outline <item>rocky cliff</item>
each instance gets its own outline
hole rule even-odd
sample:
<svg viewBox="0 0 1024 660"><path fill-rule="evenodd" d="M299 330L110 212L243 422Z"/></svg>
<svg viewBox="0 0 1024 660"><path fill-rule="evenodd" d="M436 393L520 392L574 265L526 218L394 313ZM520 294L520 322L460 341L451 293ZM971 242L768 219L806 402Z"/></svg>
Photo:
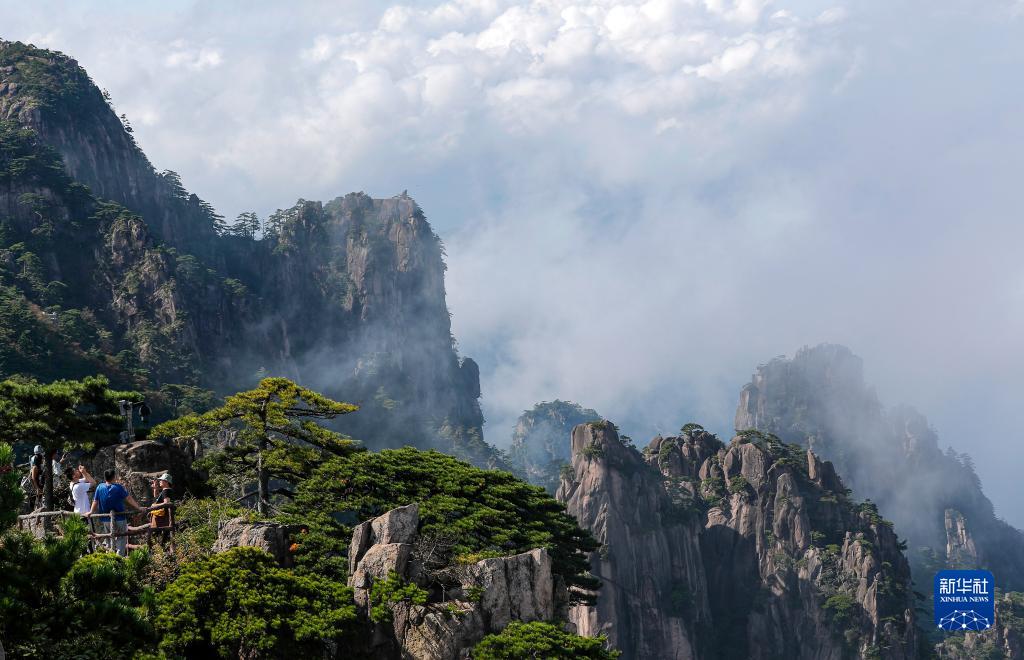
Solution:
<svg viewBox="0 0 1024 660"><path fill-rule="evenodd" d="M983 493L969 456L939 449L938 438L923 415L904 405L886 411L870 388L864 384L862 361L843 346L824 345L800 350L792 359L779 357L759 367L751 382L743 388L735 420L736 429L758 429L810 448L823 457L833 461L858 497L871 498L885 515L894 519L897 531L909 541L911 562L922 574L919 584L930 585L934 559L952 568L986 568L996 574L999 586L1006 589L1024 589L1024 535L996 517L991 503Z"/></svg>
<svg viewBox="0 0 1024 660"><path fill-rule="evenodd" d="M556 616L557 592L565 587L557 587L552 576L552 560L544 548L511 556L484 559L477 562L448 567L438 572L430 572L417 552L419 520L419 505L413 504L392 510L355 528L349 550L349 585L353 587L357 607L373 630L370 644L372 657L451 660L462 657L488 633L500 631L512 621L548 621ZM381 591L374 591L374 585L390 578L402 584L415 584L424 589L421 603L408 599L382 600Z"/></svg>
<svg viewBox="0 0 1024 660"><path fill-rule="evenodd" d="M570 448L564 440L571 435L574 427L583 423L603 419L597 412L572 402L557 401L539 403L519 417L513 431L509 453L511 465L516 472L531 483L542 486L553 495L558 486L560 471L569 464L571 457Z"/></svg>
<svg viewBox="0 0 1024 660"><path fill-rule="evenodd" d="M577 606L569 617L583 632L606 632L627 658L914 658L917 644L909 568L891 524L881 518L873 505L854 503L830 463L820 460L814 453L761 434L745 433L724 444L695 424L679 437L655 438L642 453L623 443L611 423L577 426L572 435L572 473L564 475L557 495L571 513L605 545L591 559L594 572L605 582L593 607Z"/></svg>
<svg viewBox="0 0 1024 660"><path fill-rule="evenodd" d="M0 316L0 376L21 373L42 378L75 377L101 371L118 384L150 390L157 418L173 415L181 393L203 388L225 393L250 386L262 375L285 375L362 407L341 429L375 447L413 443L442 449L481 464L496 464L496 453L483 442L478 369L473 361L456 355L445 298L443 248L418 205L406 195L379 200L357 192L323 203L303 200L268 217L261 232L228 227L210 206L185 190L174 172L156 173L104 96L72 58L18 43L0 42L0 291L5 310Z"/></svg>

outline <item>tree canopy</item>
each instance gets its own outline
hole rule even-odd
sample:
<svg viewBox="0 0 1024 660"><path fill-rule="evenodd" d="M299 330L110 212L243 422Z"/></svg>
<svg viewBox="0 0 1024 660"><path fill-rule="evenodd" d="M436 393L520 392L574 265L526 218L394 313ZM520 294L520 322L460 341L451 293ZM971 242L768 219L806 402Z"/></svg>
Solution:
<svg viewBox="0 0 1024 660"><path fill-rule="evenodd" d="M599 545L543 488L524 483L508 472L481 469L439 452L405 448L375 452L359 452L325 461L298 488L294 502L289 509L297 522L306 522L309 527L297 555L301 566L336 574L344 570L340 556L346 551L351 524L416 501L420 504L421 536L444 539L452 559L510 555L540 547L548 548L553 558L553 571L564 578L578 601L588 599L584 591L597 588L599 582L589 574L588 554Z"/></svg>
<svg viewBox="0 0 1024 660"><path fill-rule="evenodd" d="M162 652L170 658L278 658L323 657L326 649L353 635L356 612L351 589L337 582L297 574L279 567L271 556L258 548L240 547L188 565L157 599L159 613L155 622Z"/></svg>
<svg viewBox="0 0 1024 660"><path fill-rule="evenodd" d="M588 638L573 634L552 623L538 622L525 623L514 621L499 633L488 635L473 649L471 656L474 660L534 660L542 658L546 660L588 658L598 660L614 660L620 656L620 652L607 649L607 637Z"/></svg>
<svg viewBox="0 0 1024 660"><path fill-rule="evenodd" d="M8 444L0 442L0 534L7 530L17 519L18 510L22 502L24 494L20 487L18 475L14 468L14 455L13 448Z"/></svg>
<svg viewBox="0 0 1024 660"><path fill-rule="evenodd" d="M105 552L87 555L87 532L85 524L75 517L65 520L63 536L39 541L23 533L8 532L0 542L0 572L4 577L0 582L0 636L10 657L60 657L93 658L128 657L141 648L145 648L152 642L152 629L144 615L143 602L151 597L140 581L148 557L144 551L135 551L127 559Z"/></svg>
<svg viewBox="0 0 1024 660"><path fill-rule="evenodd" d="M269 502L269 481L271 477L283 479L294 483L306 477L323 452L341 455L357 450L356 443L316 423L317 419L331 419L357 410L357 406L333 400L284 378L275 377L262 379L257 388L227 397L224 405L201 415L191 415L159 425L152 430L152 437L201 436L212 437L225 432L227 438L223 450L211 456L206 465L221 489L230 484L243 486L255 480L257 486L256 499L259 512L266 513Z"/></svg>

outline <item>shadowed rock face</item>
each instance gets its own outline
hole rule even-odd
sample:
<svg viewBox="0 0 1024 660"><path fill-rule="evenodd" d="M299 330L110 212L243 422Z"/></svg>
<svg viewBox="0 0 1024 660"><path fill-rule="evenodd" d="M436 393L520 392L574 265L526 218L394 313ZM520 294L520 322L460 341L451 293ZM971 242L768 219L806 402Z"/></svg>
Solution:
<svg viewBox="0 0 1024 660"><path fill-rule="evenodd" d="M857 496L875 501L884 515L893 519L898 532L907 538L915 571L922 571L921 584L931 584L930 566L924 558L933 552L951 567L985 567L997 575L1001 588L1024 589L1024 534L997 518L968 457L939 449L938 438L923 415L904 405L886 411L863 380L862 360L843 346L823 345L798 351L792 359L776 358L759 368L742 391L735 419L736 429L755 429L776 434L785 441L803 444L834 464Z"/></svg>
<svg viewBox="0 0 1024 660"><path fill-rule="evenodd" d="M571 402L557 400L552 402L541 402L520 416L513 431L509 455L513 469L529 482L543 487L553 495L558 486L560 470L570 462L570 448L565 441L576 425L586 422L601 420L601 416L595 411Z"/></svg>
<svg viewBox="0 0 1024 660"><path fill-rule="evenodd" d="M622 444L611 424L578 426L572 434L573 476L564 476L557 495L571 513L606 546L591 557L594 573L604 580L595 606L573 608L570 619L585 634L607 633L626 658L838 658L856 655L898 659L915 656L916 636L908 566L892 530L871 506L853 505L831 464L804 450L753 434L736 438L727 446L699 428L675 438L655 438L642 454Z"/></svg>
<svg viewBox="0 0 1024 660"><path fill-rule="evenodd" d="M179 499L202 481L192 469L193 456L185 449L173 443L164 443L152 441L139 441L131 443L107 446L100 449L91 457L84 457L82 461L97 480L102 482L105 470L114 468L117 480L123 483L131 495L143 506L151 505L153 497L151 482L166 471L172 475L175 499Z"/></svg>

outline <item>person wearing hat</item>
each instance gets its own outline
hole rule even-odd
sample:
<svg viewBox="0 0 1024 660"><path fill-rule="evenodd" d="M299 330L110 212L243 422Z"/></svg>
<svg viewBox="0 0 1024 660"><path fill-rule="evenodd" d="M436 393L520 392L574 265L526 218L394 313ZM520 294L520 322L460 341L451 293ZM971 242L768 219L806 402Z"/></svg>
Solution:
<svg viewBox="0 0 1024 660"><path fill-rule="evenodd" d="M173 492L172 487L173 479L169 472L165 472L157 479L152 482L152 487L154 499L152 506L166 504L170 504ZM164 529L169 528L171 519L167 508L161 508L150 512L151 524L152 528Z"/></svg>

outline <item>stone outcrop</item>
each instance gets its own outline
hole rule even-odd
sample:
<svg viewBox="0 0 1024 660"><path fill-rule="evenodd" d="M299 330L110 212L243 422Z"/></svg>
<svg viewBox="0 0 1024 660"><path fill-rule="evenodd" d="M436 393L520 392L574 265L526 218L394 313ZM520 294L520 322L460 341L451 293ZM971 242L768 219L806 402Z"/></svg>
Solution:
<svg viewBox="0 0 1024 660"><path fill-rule="evenodd" d="M251 522L243 517L238 517L225 522L218 531L218 535L213 547L213 552L224 552L235 547L254 547L265 551L273 556L283 566L290 565L290 555L288 551L288 533L285 525L268 521Z"/></svg>
<svg viewBox="0 0 1024 660"><path fill-rule="evenodd" d="M419 509L416 503L387 512L378 518L360 524L355 528L349 548L349 586L354 587L356 604L364 610L369 607L369 592L375 579L385 579L392 570L402 576L407 575L407 564L419 523Z"/></svg>
<svg viewBox="0 0 1024 660"><path fill-rule="evenodd" d="M967 525L967 521L961 513L953 509L946 509L944 518L946 535L946 551L947 565L954 568L972 569L982 567L984 563L979 555L976 545Z"/></svg>
<svg viewBox="0 0 1024 660"><path fill-rule="evenodd" d="M137 501L144 506L150 505L153 498L150 482L165 472L171 473L176 498L180 498L197 482L198 476L191 468L193 457L189 452L175 444L146 440L103 447L90 458L84 458L83 462L97 480L102 481L105 470L114 468L117 480L122 482Z"/></svg>
<svg viewBox="0 0 1024 660"><path fill-rule="evenodd" d="M726 445L697 426L677 437L655 438L642 454L621 442L611 424L577 426L572 435L573 474L564 476L558 494L570 512L606 546L591 556L592 570L604 580L595 607L575 607L570 618L586 634L607 633L626 658L843 658L852 655L896 660L916 656L916 633L909 570L894 531L871 504L854 505L832 465L810 452L755 433L742 434Z"/></svg>
<svg viewBox="0 0 1024 660"><path fill-rule="evenodd" d="M393 570L403 581L417 583L430 590L431 596L426 604L396 603L391 606L392 620L374 625L372 643L376 656L434 660L452 660L461 657L487 634L499 631L512 621L545 621L554 618L556 598L551 559L546 549L537 549L509 557L491 558L466 565L451 566L429 577L412 557L419 522L418 505L412 504L388 512L355 528L349 552L350 572L349 584L354 590L357 607L365 617L371 606L371 592L374 581L386 578ZM435 587L439 582L447 587L439 593Z"/></svg>
<svg viewBox="0 0 1024 660"><path fill-rule="evenodd" d="M661 658L682 660L697 657L696 647L702 643L701 634L710 623L706 586L699 545L700 523L696 516L687 515L685 501L693 493L677 493L675 502L662 485L661 475L650 468L636 451L622 445L612 424L581 424L571 432L572 474L563 476L557 495L583 528L590 530L603 547L591 557L592 573L603 581L594 607L576 606L570 611L570 620L582 636L607 635L612 646L623 652L626 658Z"/></svg>
<svg viewBox="0 0 1024 660"><path fill-rule="evenodd" d="M750 382L742 389L735 419L735 429L756 429L776 435L784 441L802 444L833 463L857 497L874 500L884 516L891 517L898 533L909 541L911 565L921 573L918 584L931 584L932 553L939 556L949 568L968 565L991 570L1006 589L1024 589L1024 534L997 518L991 502L986 497L968 456L940 450L937 435L923 415L905 405L885 410L870 387L864 384L862 360L846 348L832 344L800 349L793 358L778 357L758 367Z"/></svg>

